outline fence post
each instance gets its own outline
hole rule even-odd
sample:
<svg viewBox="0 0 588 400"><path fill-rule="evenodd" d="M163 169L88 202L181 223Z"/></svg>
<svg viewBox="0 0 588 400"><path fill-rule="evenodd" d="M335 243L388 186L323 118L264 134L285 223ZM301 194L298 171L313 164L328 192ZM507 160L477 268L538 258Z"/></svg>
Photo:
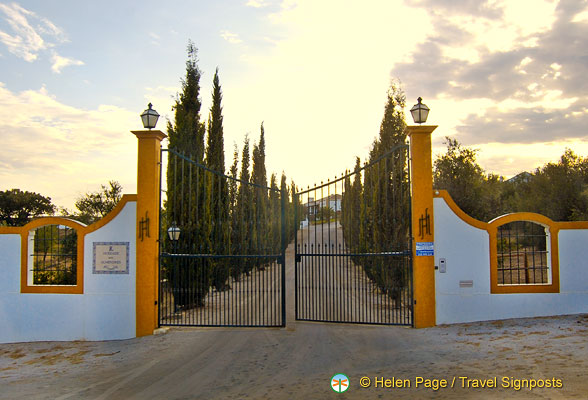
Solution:
<svg viewBox="0 0 588 400"><path fill-rule="evenodd" d="M136 244L136 337L151 335L158 325L157 308L158 294L159 220L160 206L159 202L161 157L161 141L168 136L158 130L142 130L140 131L131 131L138 139L137 199L136 222L137 235Z"/></svg>
<svg viewBox="0 0 588 400"><path fill-rule="evenodd" d="M411 171L411 181L412 191L411 202L413 270L413 286L414 290L413 321L415 329L436 326L435 285L434 257L432 248L434 241L434 220L432 174L431 147L431 134L438 126L407 126L407 132L410 139Z"/></svg>

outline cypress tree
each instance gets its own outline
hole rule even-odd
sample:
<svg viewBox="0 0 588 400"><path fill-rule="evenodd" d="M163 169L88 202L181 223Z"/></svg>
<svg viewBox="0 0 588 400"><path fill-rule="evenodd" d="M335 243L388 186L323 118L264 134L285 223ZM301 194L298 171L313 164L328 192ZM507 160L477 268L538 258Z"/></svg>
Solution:
<svg viewBox="0 0 588 400"><path fill-rule="evenodd" d="M291 229L290 220L289 216L291 207L290 208L289 196L289 192L287 182L287 178L284 172L282 172L280 188L280 200L284 199L283 200L282 205L285 209L284 211L286 216L285 225L285 230L287 236Z"/></svg>
<svg viewBox="0 0 588 400"><path fill-rule="evenodd" d="M229 194L230 229L230 250L231 254L238 254L238 250L239 238L237 234L239 227L239 213L237 207L238 186L238 182L230 179L228 188ZM230 176L234 178L238 178L238 148L236 142L234 146L233 163L229 172Z"/></svg>
<svg viewBox="0 0 588 400"><path fill-rule="evenodd" d="M200 122L200 111L201 107L200 92L200 84L201 72L197 65L197 49L190 40L187 49L188 55L188 59L186 63L186 76L182 81L182 92L178 94L173 108L174 112L174 124L168 121L167 128L170 148L185 153L196 162L202 162L204 151L204 142L205 128L204 124Z"/></svg>
<svg viewBox="0 0 588 400"><path fill-rule="evenodd" d="M265 161L265 146L264 127L262 122L260 129L260 139L257 145L254 144L252 158L253 162L251 182L257 185L253 189L254 192L253 203L255 226L253 241L256 245L256 250L259 252L267 251L269 239L268 220L268 202L267 183L267 179Z"/></svg>
<svg viewBox="0 0 588 400"><path fill-rule="evenodd" d="M228 182L225 177L208 172L207 176L208 180L208 205L212 251L216 254L225 254L230 247L229 204ZM214 171L224 175L225 169L223 127L222 104L222 93L217 67L213 80L212 105L209 113L206 154L206 166ZM211 264L213 284L218 291L227 289L228 263L224 260L214 260Z"/></svg>
<svg viewBox="0 0 588 400"><path fill-rule="evenodd" d="M343 191L341 203L341 218L340 222L342 227L344 243L345 243L349 250L351 250L350 246L352 242L350 236L350 229L352 229L351 214L352 207L351 206L352 198L351 194L352 192L352 188L351 181L348 170L346 170L343 185L344 188Z"/></svg>
<svg viewBox="0 0 588 400"><path fill-rule="evenodd" d="M270 217L271 225L270 244L271 252L275 254L279 253L280 249L281 221L281 217L280 194L278 190L277 182L277 178L274 172L270 179L270 186L271 188L269 201L270 205Z"/></svg>
<svg viewBox="0 0 588 400"><path fill-rule="evenodd" d="M361 201L363 190L361 179L361 174L359 171L361 167L361 162L359 157L356 157L356 163L354 169L355 172L349 204L350 210L350 221L349 225L350 231L351 243L353 247L353 252L359 252L360 236L360 227Z"/></svg>
<svg viewBox="0 0 588 400"><path fill-rule="evenodd" d="M409 219L407 215L408 209L408 194L410 189L408 185L407 156L406 151L395 151L378 164L378 177L376 185L376 197L378 218L379 224L376 230L380 242L386 247L386 251L397 250L401 247L406 245L407 240ZM406 124L404 119L405 93L393 82L388 93L375 156L378 157L388 152L396 146L404 144L406 140ZM394 204L394 208L387 205Z"/></svg>
<svg viewBox="0 0 588 400"><path fill-rule="evenodd" d="M219 81L218 66L213 79L212 104L209 117L206 156L206 165L213 170L218 172L224 175L225 169L224 146L223 128L222 101L222 89Z"/></svg>
<svg viewBox="0 0 588 400"><path fill-rule="evenodd" d="M205 207L191 207L194 201L202 205L205 200L205 189L203 175L197 168L188 165L171 154L167 169L167 187L166 218L168 225L173 221L183 230L178 250L184 253L197 252L196 243L207 249L209 239L208 230L202 223ZM167 128L170 148L189 157L196 162L201 163L204 155L204 142L205 126L200 120L201 101L199 95L201 73L197 65L197 49L190 40L187 49L186 75L182 82L182 91L177 96L174 107L174 123L168 122ZM175 305L183 307L202 306L209 287L208 274L202 265L190 259L182 268L186 273L181 274L177 264L166 266L174 295ZM167 249L171 247L166 236ZM194 294L189 299L186 292Z"/></svg>
<svg viewBox="0 0 588 400"><path fill-rule="evenodd" d="M383 156L385 157L367 169L365 173L363 197L365 223L366 229L361 233L365 240L373 245L370 251L380 252L385 251L405 250L408 241L410 218L408 214L409 208L409 188L406 151L400 150L390 153L394 148L405 143L406 139L404 114L405 96L403 91L393 82L387 94L387 100L384 110L384 114L380 127L379 138L374 141L369 160L374 162ZM402 262L395 259L385 265L379 262L364 265L367 274L379 285L381 289L398 303L401 297L401 289L405 284Z"/></svg>
<svg viewBox="0 0 588 400"><path fill-rule="evenodd" d="M289 221L288 223L291 229L288 232L287 242L290 243L294 238L297 232L299 227L296 223L295 216L295 210L298 206L298 215L300 215L300 209L299 205L297 201L297 196L295 196L297 189L294 180L291 180L289 197L290 199L290 209L287 215Z"/></svg>
<svg viewBox="0 0 588 400"><path fill-rule="evenodd" d="M252 215L253 208L252 203L253 194L250 186L244 182L250 182L249 163L250 165L249 143L249 139L246 135L244 143L241 160L241 170L239 178L242 181L239 186L237 193L236 211L237 215L235 227L235 235L237 239L235 247L237 253L242 255L251 254L251 244L252 231L254 227ZM252 264L249 259L244 259L240 258L232 272L233 277L238 281L241 273L248 273Z"/></svg>

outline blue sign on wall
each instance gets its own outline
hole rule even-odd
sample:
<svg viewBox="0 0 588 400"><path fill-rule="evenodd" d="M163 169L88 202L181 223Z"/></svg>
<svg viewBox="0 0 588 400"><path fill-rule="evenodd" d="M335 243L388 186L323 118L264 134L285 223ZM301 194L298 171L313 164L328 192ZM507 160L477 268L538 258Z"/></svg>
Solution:
<svg viewBox="0 0 588 400"><path fill-rule="evenodd" d="M434 254L434 242L416 242L416 256L433 256Z"/></svg>

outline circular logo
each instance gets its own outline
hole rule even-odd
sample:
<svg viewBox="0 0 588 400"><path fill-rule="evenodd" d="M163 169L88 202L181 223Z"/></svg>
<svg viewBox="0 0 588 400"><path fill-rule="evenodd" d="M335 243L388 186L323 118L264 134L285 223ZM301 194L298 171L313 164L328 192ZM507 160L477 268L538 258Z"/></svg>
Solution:
<svg viewBox="0 0 588 400"><path fill-rule="evenodd" d="M335 374L331 379L331 387L334 391L339 393L344 392L349 388L349 384L350 384L349 380L347 376L343 374Z"/></svg>

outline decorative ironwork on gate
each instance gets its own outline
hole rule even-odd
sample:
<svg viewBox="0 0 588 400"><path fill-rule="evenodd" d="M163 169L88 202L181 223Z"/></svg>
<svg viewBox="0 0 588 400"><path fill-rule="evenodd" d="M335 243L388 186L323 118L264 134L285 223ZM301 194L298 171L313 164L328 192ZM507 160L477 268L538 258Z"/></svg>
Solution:
<svg viewBox="0 0 588 400"><path fill-rule="evenodd" d="M370 163L344 174L340 177L296 194L296 221L300 229L295 238L295 311L297 320L375 324L412 325L412 273L410 187L408 145L399 145Z"/></svg>
<svg viewBox="0 0 588 400"><path fill-rule="evenodd" d="M167 154L167 187L162 183L162 205L160 222L159 325L220 326L285 326L285 261L284 194L278 189L255 184L222 174L207 167L172 149L162 149L162 157Z"/></svg>

